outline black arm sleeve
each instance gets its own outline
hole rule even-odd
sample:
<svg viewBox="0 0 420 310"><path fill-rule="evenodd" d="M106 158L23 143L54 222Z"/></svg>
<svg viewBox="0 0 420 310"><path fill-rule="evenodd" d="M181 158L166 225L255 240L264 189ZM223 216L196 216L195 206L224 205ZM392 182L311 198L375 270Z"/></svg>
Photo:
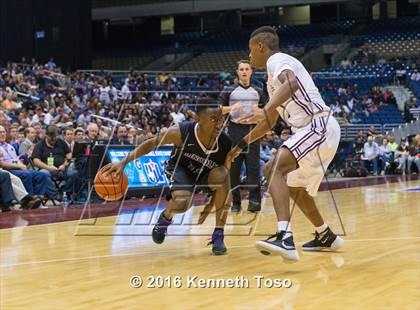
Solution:
<svg viewBox="0 0 420 310"><path fill-rule="evenodd" d="M258 87L254 87L254 89L258 92L259 96L259 101L258 106L261 108L263 108L266 104L268 101L268 97L265 91L262 89Z"/></svg>
<svg viewBox="0 0 420 310"><path fill-rule="evenodd" d="M229 103L230 99L230 95L233 89L232 89L229 87L225 87L222 92L221 92L219 96L219 100L220 104L224 106L228 106L230 105Z"/></svg>

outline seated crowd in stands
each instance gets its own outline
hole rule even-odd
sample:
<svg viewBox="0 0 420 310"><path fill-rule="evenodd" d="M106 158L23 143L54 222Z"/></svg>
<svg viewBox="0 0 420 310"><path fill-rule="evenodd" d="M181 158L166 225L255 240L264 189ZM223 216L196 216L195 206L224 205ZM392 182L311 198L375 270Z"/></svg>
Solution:
<svg viewBox="0 0 420 310"><path fill-rule="evenodd" d="M168 127L172 124L192 119L193 115L189 109L189 105L194 103L197 97L208 91L221 91L223 87L233 82L233 76L227 73L178 78L170 74L161 73L153 77L143 74L132 72L121 82L122 87L114 83L110 76L89 74L81 72L75 72L64 75L51 59L46 65L37 64L33 59L31 64L8 63L0 72L0 137L0 166L2 174L16 187L16 176L21 180L27 193L24 197L14 194L15 200L23 202L22 207L35 207L40 205L37 197L45 196L55 200L61 200L61 192L57 190L57 184L63 184L63 191L73 198L78 189L81 167L73 162L72 153L75 142L79 142L112 139L113 144L137 144ZM341 123L358 123L358 113L370 114L379 111L387 104L395 104L395 98L391 92L382 93L378 87L373 87L368 95L359 96L357 84L335 85L331 83L320 89L321 93L332 92L336 94L336 98L326 100ZM269 132L262 143L264 147L262 161L266 160L268 154L279 147L289 133L285 132L278 136ZM409 169L412 162L419 163L413 157L412 147L408 146L408 150L392 151L402 171ZM367 156L366 163L370 163L374 166L375 159ZM371 146L368 142L367 155ZM113 133L113 126L119 124Z"/></svg>
<svg viewBox="0 0 420 310"><path fill-rule="evenodd" d="M337 155L337 161L341 163L345 163L345 167L341 167L344 171L350 167L362 167L368 174L377 175L382 175L396 173L401 173L402 175L414 173L420 173L420 136L419 134L409 139L405 138L401 138L400 143L396 143L393 136L387 136L377 135L372 128L366 136L361 131L357 136L352 143L345 137L340 143Z"/></svg>
<svg viewBox="0 0 420 310"><path fill-rule="evenodd" d="M334 116L341 125L356 124L362 123L362 119L358 116L362 113L366 116L368 116L372 113L380 112L386 105L396 105L396 100L392 92L388 91L382 92L380 88L376 86L371 88L368 94L361 96L357 84L351 84L345 83L340 85L336 85L333 83L329 83L325 86L320 88L321 95L324 97L324 101L329 102ZM328 100L327 93L335 93L335 96Z"/></svg>

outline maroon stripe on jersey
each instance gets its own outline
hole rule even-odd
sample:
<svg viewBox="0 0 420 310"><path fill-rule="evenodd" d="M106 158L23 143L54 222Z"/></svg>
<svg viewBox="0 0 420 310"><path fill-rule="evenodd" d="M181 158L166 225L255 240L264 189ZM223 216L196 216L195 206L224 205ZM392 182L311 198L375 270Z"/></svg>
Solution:
<svg viewBox="0 0 420 310"><path fill-rule="evenodd" d="M297 82L298 80L298 85L300 90L307 101L314 104L320 111L323 110L322 106L319 104L315 102L312 102L305 88L299 78L296 75Z"/></svg>
<svg viewBox="0 0 420 310"><path fill-rule="evenodd" d="M311 131L310 131L295 143L290 149L290 151L294 151L296 149L301 145L315 134L314 129L313 122L311 125Z"/></svg>
<svg viewBox="0 0 420 310"><path fill-rule="evenodd" d="M311 100L299 78L296 75L297 83L298 81L298 86L302 94L308 102L311 102Z"/></svg>
<svg viewBox="0 0 420 310"><path fill-rule="evenodd" d="M302 153L296 160L298 161L302 159L305 156L311 151L317 147L324 142L325 142L326 138L326 136L323 136L322 138L317 141L311 146Z"/></svg>
<svg viewBox="0 0 420 310"><path fill-rule="evenodd" d="M307 115L312 116L313 114L307 106L296 97L298 96L292 95L292 98L296 104L304 110Z"/></svg>

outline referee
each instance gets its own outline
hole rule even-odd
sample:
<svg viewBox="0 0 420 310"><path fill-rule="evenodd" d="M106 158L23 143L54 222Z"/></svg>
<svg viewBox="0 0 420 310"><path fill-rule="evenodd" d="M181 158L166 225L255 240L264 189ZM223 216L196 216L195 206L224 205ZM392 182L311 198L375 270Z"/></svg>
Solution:
<svg viewBox="0 0 420 310"><path fill-rule="evenodd" d="M251 80L252 70L248 60L240 60L237 64L237 75L240 83L231 86L225 87L221 95L221 99L223 106L223 114L230 114L230 120L228 129L228 133L233 143L237 143L255 127L255 124L239 124L236 120L241 117L248 114L257 107L262 105L264 98L262 90L251 85ZM240 179L241 167L245 160L247 176L247 187L249 190L249 200L248 211L256 212L261 210L261 200L260 177L259 173L260 169L260 142L256 141L249 145L248 149L244 149L243 153L237 157L232 164L231 171L232 201L232 211L237 212L241 210Z"/></svg>

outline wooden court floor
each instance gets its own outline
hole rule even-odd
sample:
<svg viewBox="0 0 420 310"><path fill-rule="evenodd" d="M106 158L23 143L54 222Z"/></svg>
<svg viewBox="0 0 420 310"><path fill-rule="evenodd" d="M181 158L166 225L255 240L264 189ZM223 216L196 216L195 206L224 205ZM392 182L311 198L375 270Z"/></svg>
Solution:
<svg viewBox="0 0 420 310"><path fill-rule="evenodd" d="M178 224L171 227L170 235L163 245L156 245L151 242L149 221L159 214L151 210L92 220L76 221L0 230L0 309L396 309L420 309L420 180L381 185L334 190L333 195L337 203L347 233L345 247L339 253L305 253L300 250L301 260L295 264L286 264L278 257L262 256L254 249L254 242L275 231L275 220L270 199L266 199L262 213L258 216L245 212L239 215L229 215L226 240L229 252L227 256L212 257L205 241L212 230L213 218L209 218L203 226L193 225L201 208L193 209L183 217L177 218ZM320 192L316 200L322 212L336 232L342 232L330 192ZM297 246L312 238L312 229L299 210L292 219ZM235 281L236 288L205 288L210 279L225 279L225 285L230 286ZM132 288L140 283L132 276L140 276L144 282L140 288ZM287 286L278 288L280 284Z"/></svg>

